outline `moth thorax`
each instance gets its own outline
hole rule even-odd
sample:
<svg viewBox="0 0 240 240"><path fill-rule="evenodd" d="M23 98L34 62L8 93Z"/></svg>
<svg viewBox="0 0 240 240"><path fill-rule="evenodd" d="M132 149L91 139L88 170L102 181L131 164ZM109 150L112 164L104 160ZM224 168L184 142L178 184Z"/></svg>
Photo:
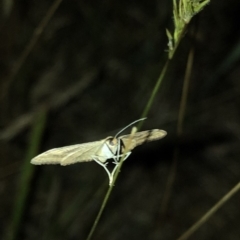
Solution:
<svg viewBox="0 0 240 240"><path fill-rule="evenodd" d="M102 162L106 162L108 158L109 159L114 158L117 152L118 146L118 141L117 139L112 137L107 137L109 138L106 138L103 144L99 150L98 151L96 155L97 159Z"/></svg>
<svg viewBox="0 0 240 240"><path fill-rule="evenodd" d="M108 137L106 140L106 144L111 152L112 152L113 155L115 155L119 146L118 147L119 142L117 138L112 137Z"/></svg>

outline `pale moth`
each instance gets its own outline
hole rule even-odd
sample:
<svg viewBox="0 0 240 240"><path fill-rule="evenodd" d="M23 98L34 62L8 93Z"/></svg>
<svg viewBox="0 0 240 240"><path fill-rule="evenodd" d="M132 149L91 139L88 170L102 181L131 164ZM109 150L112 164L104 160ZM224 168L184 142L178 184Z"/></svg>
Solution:
<svg viewBox="0 0 240 240"><path fill-rule="evenodd" d="M97 141L79 144L57 148L52 149L45 152L35 157L31 161L31 163L36 165L49 164L59 164L63 166L79 162L83 162L94 161L103 167L106 171L109 177L109 184L112 184L114 174L116 170L119 165L121 159L123 156L123 161L127 159L135 147L142 144L146 142L158 140L166 136L167 132L163 130L157 129L143 131L121 136L119 137L118 135L125 130L125 129L139 121L146 119L144 118L137 120L127 126L117 133L114 137L110 136L104 139ZM107 159L112 159L115 166L111 173L107 167Z"/></svg>

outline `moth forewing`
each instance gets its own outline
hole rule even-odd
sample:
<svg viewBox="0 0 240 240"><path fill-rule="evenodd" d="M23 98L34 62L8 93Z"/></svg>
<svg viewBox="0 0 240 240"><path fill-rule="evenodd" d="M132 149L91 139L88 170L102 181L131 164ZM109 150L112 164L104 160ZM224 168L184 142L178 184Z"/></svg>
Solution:
<svg viewBox="0 0 240 240"><path fill-rule="evenodd" d="M79 162L92 161L96 155L96 154L102 147L104 143L104 140L100 140L102 141L97 141L81 144L79 146L76 150L62 159L61 164L63 166L69 165L72 164Z"/></svg>
<svg viewBox="0 0 240 240"><path fill-rule="evenodd" d="M123 149L123 154L125 154L129 152L134 148L133 145L135 145L135 141L134 137L137 131L137 128L135 127L133 127L131 133L129 135L125 135L128 137L124 138L123 139L124 142L122 143L124 144Z"/></svg>
<svg viewBox="0 0 240 240"><path fill-rule="evenodd" d="M38 155L31 160L31 163L36 165L49 164L60 164L63 158L68 155L72 152L76 151L76 149L82 144L79 144L75 145L58 148L55 148L47 151L43 153Z"/></svg>
<svg viewBox="0 0 240 240"><path fill-rule="evenodd" d="M97 141L95 142L86 143L82 144L78 144L70 146L55 148L45 152L37 156L31 160L31 163L36 165L47 164L60 164L64 166L78 162L91 161L93 160L91 154L94 150L99 149L99 142L101 142L102 141Z"/></svg>
<svg viewBox="0 0 240 240"><path fill-rule="evenodd" d="M157 129L152 129L154 130L149 130L138 132L135 133L132 138L129 145L128 149L131 150L135 148L137 146L142 144L146 142L159 140L167 135L167 132L163 130ZM130 136L131 135L125 135L120 137L120 138L123 142L124 146L126 146L127 143Z"/></svg>
<svg viewBox="0 0 240 240"><path fill-rule="evenodd" d="M82 144L78 144L59 148L55 148L45 152L37 156L31 160L31 163L36 165L49 164L60 164L64 166L72 164L79 162L91 161L95 159L99 161L104 162L108 159L113 157L115 155L117 147L117 141L112 141L113 137L108 137L102 140Z"/></svg>

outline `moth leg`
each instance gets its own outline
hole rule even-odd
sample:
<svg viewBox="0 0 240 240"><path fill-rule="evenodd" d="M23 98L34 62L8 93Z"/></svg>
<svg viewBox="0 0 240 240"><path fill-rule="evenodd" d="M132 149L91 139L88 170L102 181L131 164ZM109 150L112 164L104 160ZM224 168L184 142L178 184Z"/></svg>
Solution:
<svg viewBox="0 0 240 240"><path fill-rule="evenodd" d="M124 161L130 156L131 152L127 152L129 153L126 153L124 158L123 161Z"/></svg>
<svg viewBox="0 0 240 240"><path fill-rule="evenodd" d="M116 162L115 158L113 163L116 164L116 165L111 173L112 179L113 179L115 173L119 165L119 162ZM129 152L125 154L123 161L124 161L128 158L131 153L132 152ZM120 155L118 156L124 156L122 155L124 154Z"/></svg>
<svg viewBox="0 0 240 240"><path fill-rule="evenodd" d="M115 165L119 164L119 159L120 161L119 157L123 157L124 156L123 162L124 161L128 158L131 153L132 152L129 152L125 154L121 154L114 157L113 158L114 162L113 160L113 164L117 164Z"/></svg>
<svg viewBox="0 0 240 240"><path fill-rule="evenodd" d="M107 168L107 166L106 168L107 163L102 163L102 162L98 160L93 158L94 161L104 168L108 175L109 179L109 185L111 185L113 178L112 174L110 172Z"/></svg>
<svg viewBox="0 0 240 240"><path fill-rule="evenodd" d="M114 174L117 169L119 165L119 162L116 162L115 158L113 164L117 164L116 165L111 173L113 179ZM127 152L129 153L126 153L124 158L123 161L124 161L128 158L131 153L132 152ZM124 156L122 155L124 154L120 155L118 156Z"/></svg>
<svg viewBox="0 0 240 240"><path fill-rule="evenodd" d="M115 166L112 172L110 174L110 171L108 170L106 166L107 166L107 162L105 163L102 162L98 160L93 158L94 161L104 168L108 175L109 179L109 185L111 185L112 184L114 175L119 165L119 158L124 156L123 162L124 161L128 158L131 153L132 152L129 152L125 154L121 154L113 157Z"/></svg>

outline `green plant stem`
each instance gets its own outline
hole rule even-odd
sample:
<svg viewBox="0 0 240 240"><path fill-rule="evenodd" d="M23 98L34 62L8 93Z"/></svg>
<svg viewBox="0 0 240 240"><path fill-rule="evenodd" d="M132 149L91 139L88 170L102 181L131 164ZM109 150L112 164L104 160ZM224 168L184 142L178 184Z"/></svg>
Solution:
<svg viewBox="0 0 240 240"><path fill-rule="evenodd" d="M30 160L37 154L38 150L42 137L45 125L46 119L46 110L40 110L37 115L34 123L32 127L32 131L29 142L29 146L27 152L22 168L19 184L19 191L16 197L15 204L13 208L13 215L11 223L9 226L8 231L6 235L6 240L12 240L16 239L20 228L22 217L25 210L27 197L28 197L32 178L34 173L34 166L30 164Z"/></svg>
<svg viewBox="0 0 240 240"><path fill-rule="evenodd" d="M188 25L185 25L180 34L179 33L179 37L177 41L174 46L173 50L169 51L169 55L168 56L170 60L172 59L180 43L182 38L183 38L184 35Z"/></svg>
<svg viewBox="0 0 240 240"><path fill-rule="evenodd" d="M154 100L159 89L161 85L162 81L165 76L170 60L168 59L165 64L156 83L154 87L150 97L143 112L141 116L141 118L143 118L147 117L148 112L149 112ZM137 128L140 130L142 126L143 122L142 121L140 122L139 123Z"/></svg>
<svg viewBox="0 0 240 240"><path fill-rule="evenodd" d="M163 78L164 78L169 65L170 61L173 57L176 51L178 46L179 46L180 40L181 40L184 33L187 25L185 25L185 26L180 34L180 36L174 47L174 49L170 52L169 53L169 57L166 62L164 66L154 87L150 97L143 112L141 116L141 118L143 118L147 117L148 112L149 112L155 98L158 92L162 82ZM140 130L143 124L143 122L139 122L138 127L139 131Z"/></svg>
<svg viewBox="0 0 240 240"><path fill-rule="evenodd" d="M122 157L121 158L117 169L115 174L114 175L113 180L110 186L109 187L107 192L105 196L99 211L96 217L93 225L86 240L90 240L98 224L104 209L106 205L110 195L112 191L117 178L120 172L121 168L123 164L124 155L128 152L128 146L126 146L126 148L124 152ZM131 139L136 132L137 130L137 128L133 128L129 139L131 140Z"/></svg>
<svg viewBox="0 0 240 240"><path fill-rule="evenodd" d="M154 87L150 97L143 112L141 116L141 118L145 118L150 110L150 109L157 94L161 85L163 78L164 78L169 65L170 61L173 57L183 36L184 36L185 30L187 28L187 24L183 24L185 25L178 30L177 34L177 38L175 38L176 42L175 40L174 48L169 51L168 58L166 62ZM87 240L90 240L95 230L100 218L108 200L113 188L115 182L117 178L123 163L123 158L121 158L118 169L117 170L114 176L112 184L109 187L99 211L93 225L87 238ZM175 7L174 12L176 16L178 14L176 1L174 0L173 2ZM143 123L141 120L138 125L137 129L141 129ZM171 186L174 181L174 176L171 180ZM174 166L174 169L176 169L176 166ZM176 28L176 23L175 26Z"/></svg>
<svg viewBox="0 0 240 240"><path fill-rule="evenodd" d="M113 189L114 185L115 182L120 171L121 167L123 163L122 158L121 160L114 176L112 184L110 185L105 196L99 211L96 217L93 225L86 240L90 240L98 224L104 209L106 205L110 195Z"/></svg>
<svg viewBox="0 0 240 240"><path fill-rule="evenodd" d="M99 222L101 216L108 200L111 193L113 189L114 183L116 181L113 181L113 184L110 185L106 194L103 201L99 211L96 217L93 225L90 231L86 240L90 240L91 239L94 232Z"/></svg>
<svg viewBox="0 0 240 240"><path fill-rule="evenodd" d="M105 207L113 188L115 182L118 176L123 163L121 158L118 169L117 169L113 179L113 183L109 186L108 190L105 196L99 211L92 227L86 240L90 240L97 226L103 211ZM166 62L164 66L154 87L150 97L142 114L141 118L145 118L150 110L151 107L159 89L161 85L163 78L164 78L170 62L171 58L169 57ZM141 129L143 122L144 121L140 121L138 125L137 129ZM171 56L173 56L179 43L177 44L176 44Z"/></svg>

